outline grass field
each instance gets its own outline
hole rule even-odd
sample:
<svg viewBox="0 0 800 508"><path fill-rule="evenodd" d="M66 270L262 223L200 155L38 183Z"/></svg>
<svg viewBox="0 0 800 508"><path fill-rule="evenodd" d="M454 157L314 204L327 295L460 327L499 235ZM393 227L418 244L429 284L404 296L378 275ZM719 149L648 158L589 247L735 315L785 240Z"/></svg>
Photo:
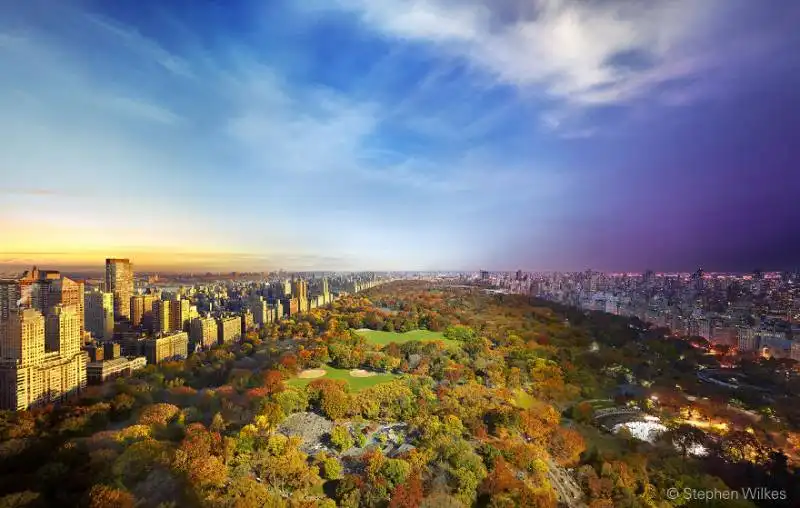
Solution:
<svg viewBox="0 0 800 508"><path fill-rule="evenodd" d="M352 377L347 369L337 369L324 364L321 368L326 371L326 375L321 377L311 379L307 378L293 378L287 381L289 386L300 387L304 387L316 379L329 379L342 380L347 382L351 391L356 392L400 377L399 375L391 374L376 373L376 375L368 377Z"/></svg>
<svg viewBox="0 0 800 508"><path fill-rule="evenodd" d="M457 341L444 338L443 333L426 330L414 330L403 333L399 332L394 332L370 330L356 330L357 334L363 337L370 343L383 346L393 342L399 344L414 341L440 341L449 346L459 345Z"/></svg>

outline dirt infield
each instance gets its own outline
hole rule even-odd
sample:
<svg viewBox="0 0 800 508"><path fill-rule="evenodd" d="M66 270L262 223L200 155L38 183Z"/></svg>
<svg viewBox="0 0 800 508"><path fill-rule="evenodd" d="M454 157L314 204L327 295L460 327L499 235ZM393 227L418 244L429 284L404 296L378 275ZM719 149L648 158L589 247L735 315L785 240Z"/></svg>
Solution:
<svg viewBox="0 0 800 508"><path fill-rule="evenodd" d="M316 378L321 377L326 375L326 371L323 369L308 369L299 373L298 376L300 378Z"/></svg>
<svg viewBox="0 0 800 508"><path fill-rule="evenodd" d="M361 369L354 369L349 371L350 376L355 377L370 377L375 376L375 372L371 372Z"/></svg>

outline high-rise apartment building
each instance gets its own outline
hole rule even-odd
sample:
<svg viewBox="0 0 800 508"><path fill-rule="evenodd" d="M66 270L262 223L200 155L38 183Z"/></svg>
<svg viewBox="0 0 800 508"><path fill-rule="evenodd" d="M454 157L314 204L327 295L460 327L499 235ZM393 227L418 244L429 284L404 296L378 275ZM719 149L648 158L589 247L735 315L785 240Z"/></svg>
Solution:
<svg viewBox="0 0 800 508"><path fill-rule="evenodd" d="M48 311L45 324L45 350L47 353L54 352L58 352L66 356L71 357L79 352L83 342L80 330L80 321L76 310L74 306L64 306L59 304L53 307Z"/></svg>
<svg viewBox="0 0 800 508"><path fill-rule="evenodd" d="M177 333L150 338L144 341L144 351L148 364L157 364L167 360L178 359L185 359L188 354L188 334L185 332L177 332Z"/></svg>
<svg viewBox="0 0 800 508"><path fill-rule="evenodd" d="M242 336L246 335L248 331L255 329L255 322L253 313L248 310L244 310L241 315Z"/></svg>
<svg viewBox="0 0 800 508"><path fill-rule="evenodd" d="M323 305L326 305L332 302L329 286L329 282L327 277L322 278L322 289L321 287Z"/></svg>
<svg viewBox="0 0 800 508"><path fill-rule="evenodd" d="M130 299L134 291L134 281L132 265L128 259L114 259L110 258L106 259L105 282L105 290L114 294L114 302L115 318L122 319L131 319L130 304Z"/></svg>
<svg viewBox="0 0 800 508"><path fill-rule="evenodd" d="M153 333L164 333L170 331L172 323L171 314L171 302L162 300L156 300L153 304Z"/></svg>
<svg viewBox="0 0 800 508"><path fill-rule="evenodd" d="M268 322L268 304L262 296L255 296L250 299L248 307L253 317L254 323L261 326Z"/></svg>
<svg viewBox="0 0 800 508"><path fill-rule="evenodd" d="M292 298L297 301L297 306L298 312L306 312L309 310L308 299L308 284L306 280L298 279L292 282Z"/></svg>
<svg viewBox="0 0 800 508"><path fill-rule="evenodd" d="M114 319L113 294L95 289L84 294L84 315L85 329L91 333L94 337L109 340L113 338Z"/></svg>
<svg viewBox="0 0 800 508"><path fill-rule="evenodd" d="M190 340L193 346L199 346L205 349L209 348L218 342L218 338L219 334L217 321L213 318L209 317L204 317L202 318L196 318L192 320L190 328Z"/></svg>
<svg viewBox="0 0 800 508"><path fill-rule="evenodd" d="M304 299L308 298L308 282L302 279L298 279L293 281L292 286L292 296L296 298Z"/></svg>
<svg viewBox="0 0 800 508"><path fill-rule="evenodd" d="M47 310L58 305L75 307L79 323L80 334L83 335L85 328L85 319L84 314L85 310L84 293L84 281L75 281L65 276L61 276L55 279L47 281L49 285Z"/></svg>
<svg viewBox="0 0 800 508"><path fill-rule="evenodd" d="M153 305L157 298L156 294L144 294L142 295L135 295L131 297L131 321L134 326L142 326L149 328L153 326Z"/></svg>
<svg viewBox="0 0 800 508"><path fill-rule="evenodd" d="M217 319L218 327L218 340L220 344L237 341L241 338L242 334L241 329L241 316L231 316L229 317L221 317Z"/></svg>
<svg viewBox="0 0 800 508"><path fill-rule="evenodd" d="M188 331L188 327L191 303L188 299L180 298L180 299L169 301L170 309L170 329L173 330Z"/></svg>
<svg viewBox="0 0 800 508"><path fill-rule="evenodd" d="M83 389L86 385L86 354L80 348L82 341L77 314L73 307L56 305L49 313L47 319L38 310L30 308L12 309L3 323L4 333L0 334L0 409L22 410L59 401Z"/></svg>

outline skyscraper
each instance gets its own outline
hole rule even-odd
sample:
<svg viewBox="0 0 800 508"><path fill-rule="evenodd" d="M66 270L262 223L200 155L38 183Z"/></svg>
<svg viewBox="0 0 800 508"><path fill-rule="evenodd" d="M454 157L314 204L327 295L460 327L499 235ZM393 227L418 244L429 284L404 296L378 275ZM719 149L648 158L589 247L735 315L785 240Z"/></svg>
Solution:
<svg viewBox="0 0 800 508"><path fill-rule="evenodd" d="M113 338L114 317L113 300L113 294L95 289L84 294L84 299L85 327L94 337L109 340Z"/></svg>
<svg viewBox="0 0 800 508"><path fill-rule="evenodd" d="M299 312L304 312L308 311L308 282L302 279L297 279L292 282L292 298L297 301L297 307Z"/></svg>
<svg viewBox="0 0 800 508"><path fill-rule="evenodd" d="M171 316L171 302L162 300L156 300L153 304L153 331L156 333L164 333L170 331L172 323Z"/></svg>
<svg viewBox="0 0 800 508"><path fill-rule="evenodd" d="M179 299L168 302L170 306L170 329L173 330L184 331L188 331L188 327L190 308L191 303L188 299L180 298Z"/></svg>
<svg viewBox="0 0 800 508"><path fill-rule="evenodd" d="M147 328L152 327L153 317L153 305L157 298L156 294L145 294L141 295L135 295L131 297L131 321L134 326L143 326Z"/></svg>
<svg viewBox="0 0 800 508"><path fill-rule="evenodd" d="M327 277L323 277L322 282L322 291L323 303L326 304L331 303L331 300L329 286L329 282Z"/></svg>
<svg viewBox="0 0 800 508"><path fill-rule="evenodd" d="M3 324L5 331L0 339L0 409L22 410L58 401L83 389L86 384L86 355L80 348L82 340L79 331L79 322L74 307L57 305L49 312L47 321L39 310L28 308L13 309Z"/></svg>
<svg viewBox="0 0 800 508"><path fill-rule="evenodd" d="M59 304L51 308L47 315L45 325L45 351L49 353L52 352L57 352L67 357L74 355L80 351L82 343L82 339L80 331L80 321L74 306L64 306Z"/></svg>
<svg viewBox="0 0 800 508"><path fill-rule="evenodd" d="M42 281L42 284L47 283L49 286L47 302L47 311L52 308L58 305L75 307L75 311L79 322L79 329L82 337L85 327L85 320L84 313L85 309L84 296L84 281L75 281L65 276L59 276L58 278L50 280Z"/></svg>
<svg viewBox="0 0 800 508"><path fill-rule="evenodd" d="M133 294L134 288L133 270L132 265L128 259L118 259L108 258L106 262L105 280L106 290L114 295L114 306L115 318L122 319L131 319L130 304L130 299Z"/></svg>

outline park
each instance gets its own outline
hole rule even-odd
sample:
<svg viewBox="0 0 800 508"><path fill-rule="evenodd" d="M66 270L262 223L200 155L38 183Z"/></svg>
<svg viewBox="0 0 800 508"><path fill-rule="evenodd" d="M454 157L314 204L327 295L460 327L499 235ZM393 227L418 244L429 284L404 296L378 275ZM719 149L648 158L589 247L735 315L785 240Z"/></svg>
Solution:
<svg viewBox="0 0 800 508"><path fill-rule="evenodd" d="M298 387L304 387L316 379L329 379L345 381L352 392L357 392L370 387L397 379L402 376L389 373L377 373L368 371L361 369L339 369L324 365L317 369L308 369L300 372L296 378L291 379L287 382L289 386Z"/></svg>

